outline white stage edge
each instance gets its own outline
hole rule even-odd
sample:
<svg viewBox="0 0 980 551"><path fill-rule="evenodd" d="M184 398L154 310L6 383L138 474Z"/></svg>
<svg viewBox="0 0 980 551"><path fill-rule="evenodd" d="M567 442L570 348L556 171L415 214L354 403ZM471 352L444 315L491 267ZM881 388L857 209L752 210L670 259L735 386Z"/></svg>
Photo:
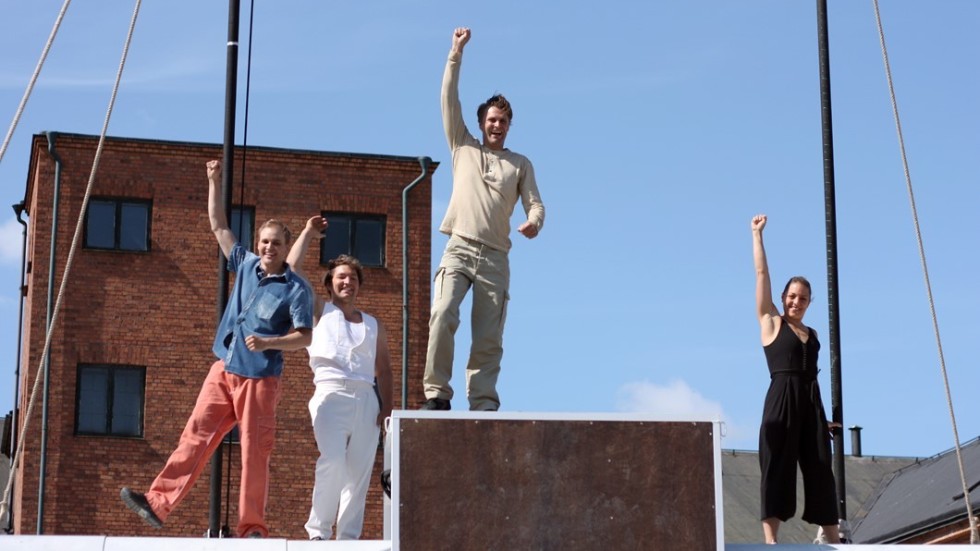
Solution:
<svg viewBox="0 0 980 551"><path fill-rule="evenodd" d="M406 411L398 410L391 420L385 446L384 465L392 470L392 500L385 499L384 535L387 540L329 541L289 540L280 538L252 539L181 537L134 537L87 535L0 535L0 551L170 551L176 549L186 551L400 551L392 541L399 532L398 519L393 514L391 503L397 502L400 489L398 482L400 441L398 432L399 424L421 419L525 420L536 421L567 420L598 421L690 421L714 423L713 444L717 542L723 542L723 520L720 449L721 423L715 419L694 419L654 418L640 414L551 414ZM730 551L777 551L781 549L799 551L858 551L917 550L948 551L960 549L960 545L811 544L789 544L777 545L720 543L719 550ZM596 547L601 548L601 542L588 542ZM650 549L658 549L657 544L651 543Z"/></svg>
<svg viewBox="0 0 980 551"><path fill-rule="evenodd" d="M176 549L185 551L392 551L391 541L294 541L282 539L209 539L204 538L73 536L56 536L0 536L0 549L8 551L169 551ZM832 551L909 551L916 550L949 551L961 549L961 545L791 545L725 544L724 551L777 551L781 549L789 551Z"/></svg>
<svg viewBox="0 0 980 551"><path fill-rule="evenodd" d="M184 551L315 551L319 550L340 551L392 551L391 541L293 541L282 539L224 539L159 537L57 536L15 536L0 537L0 548L4 551L170 551L177 549Z"/></svg>

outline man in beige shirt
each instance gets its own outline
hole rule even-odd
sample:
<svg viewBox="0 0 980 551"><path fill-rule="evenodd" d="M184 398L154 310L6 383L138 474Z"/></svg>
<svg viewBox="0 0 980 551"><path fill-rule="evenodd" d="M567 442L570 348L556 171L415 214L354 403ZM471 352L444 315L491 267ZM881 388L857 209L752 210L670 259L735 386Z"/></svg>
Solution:
<svg viewBox="0 0 980 551"><path fill-rule="evenodd" d="M529 239L536 237L544 223L544 212L531 163L527 158L503 147L513 115L511 104L501 95L495 95L479 106L477 114L482 135L482 143L470 134L464 123L458 93L459 74L463 50L471 35L469 28L454 29L452 45L443 78L441 98L444 128L452 154L453 190L440 231L450 236L435 279L426 365L423 381L426 400L423 410L449 410L453 391L449 383L452 373L455 333L460 321L460 304L468 290L473 286L472 345L467 368L467 394L471 410L495 411L500 403L496 388L503 351L502 338L508 298L509 280L510 219L519 197L528 218L516 230Z"/></svg>

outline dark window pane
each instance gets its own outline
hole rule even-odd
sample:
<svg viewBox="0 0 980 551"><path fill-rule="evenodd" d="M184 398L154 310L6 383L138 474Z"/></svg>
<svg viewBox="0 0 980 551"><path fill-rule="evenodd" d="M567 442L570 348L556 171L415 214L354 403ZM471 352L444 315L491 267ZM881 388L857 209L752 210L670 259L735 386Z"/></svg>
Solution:
<svg viewBox="0 0 980 551"><path fill-rule="evenodd" d="M86 247L97 248L108 248L110 249L115 247L115 203L106 201L90 201L88 207L88 211L86 231Z"/></svg>
<svg viewBox="0 0 980 551"><path fill-rule="evenodd" d="M329 260L333 259L342 254L351 254L351 218L344 216L328 216L328 228L325 235L321 240L321 264L326 264Z"/></svg>
<svg viewBox="0 0 980 551"><path fill-rule="evenodd" d="M373 219L362 219L356 221L354 256L358 258L364 266L383 266L383 247L384 225L381 220Z"/></svg>
<svg viewBox="0 0 980 551"><path fill-rule="evenodd" d="M122 203L120 219L120 240L119 249L126 250L144 251L148 250L148 224L149 206L144 203Z"/></svg>
<svg viewBox="0 0 980 551"><path fill-rule="evenodd" d="M141 433L140 426L140 418L143 390L143 374L141 370L129 369L115 369L111 427L111 434L118 435L137 436Z"/></svg>
<svg viewBox="0 0 980 551"><path fill-rule="evenodd" d="M246 250L253 251L254 225L254 213L252 209L248 208L243 209L235 207L232 209L229 221L229 225L232 231Z"/></svg>
<svg viewBox="0 0 980 551"><path fill-rule="evenodd" d="M77 426L76 434L130 436L142 436L143 407L145 384L145 368L139 367L104 365L80 365L78 381Z"/></svg>
<svg viewBox="0 0 980 551"><path fill-rule="evenodd" d="M88 433L105 434L107 427L108 397L108 368L87 367L82 369L79 380L78 427L78 433Z"/></svg>

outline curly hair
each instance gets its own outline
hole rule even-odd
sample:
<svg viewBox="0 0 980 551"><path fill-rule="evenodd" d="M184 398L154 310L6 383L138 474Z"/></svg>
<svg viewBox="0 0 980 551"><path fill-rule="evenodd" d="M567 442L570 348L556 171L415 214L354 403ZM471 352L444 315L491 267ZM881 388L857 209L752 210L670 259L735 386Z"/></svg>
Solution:
<svg viewBox="0 0 980 551"><path fill-rule="evenodd" d="M356 272L359 283L363 284L364 280L362 265L358 259L350 255L342 254L337 257L327 262L327 272L324 277L323 281L328 293L332 293L332 280L335 270L341 266L348 266Z"/></svg>

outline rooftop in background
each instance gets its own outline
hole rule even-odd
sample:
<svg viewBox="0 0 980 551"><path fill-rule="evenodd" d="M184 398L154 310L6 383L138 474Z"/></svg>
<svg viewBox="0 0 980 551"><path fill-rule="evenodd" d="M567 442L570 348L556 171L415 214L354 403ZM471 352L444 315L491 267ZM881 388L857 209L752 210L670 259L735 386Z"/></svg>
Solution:
<svg viewBox="0 0 980 551"><path fill-rule="evenodd" d="M865 508L852 527L853 540L860 543L889 543L907 540L909 537L949 525L966 518L966 510L960 473L956 458L955 450L951 449L934 456L917 461L886 476L883 482L865 503ZM963 465L969 487L971 504L975 511L980 497L977 480L980 473L980 437L961 445Z"/></svg>
<svg viewBox="0 0 980 551"><path fill-rule="evenodd" d="M722 450L722 481L724 497L724 535L726 543L758 543L762 537L759 505L760 501L760 472L758 451ZM862 507L874 493L879 484L900 469L913 467L923 460L913 457L845 456L845 472L848 516L854 519L866 514ZM781 526L779 534L780 543L812 543L816 535L817 527L804 522L799 517L803 511L803 495L802 476L797 476L797 511L795 517Z"/></svg>

